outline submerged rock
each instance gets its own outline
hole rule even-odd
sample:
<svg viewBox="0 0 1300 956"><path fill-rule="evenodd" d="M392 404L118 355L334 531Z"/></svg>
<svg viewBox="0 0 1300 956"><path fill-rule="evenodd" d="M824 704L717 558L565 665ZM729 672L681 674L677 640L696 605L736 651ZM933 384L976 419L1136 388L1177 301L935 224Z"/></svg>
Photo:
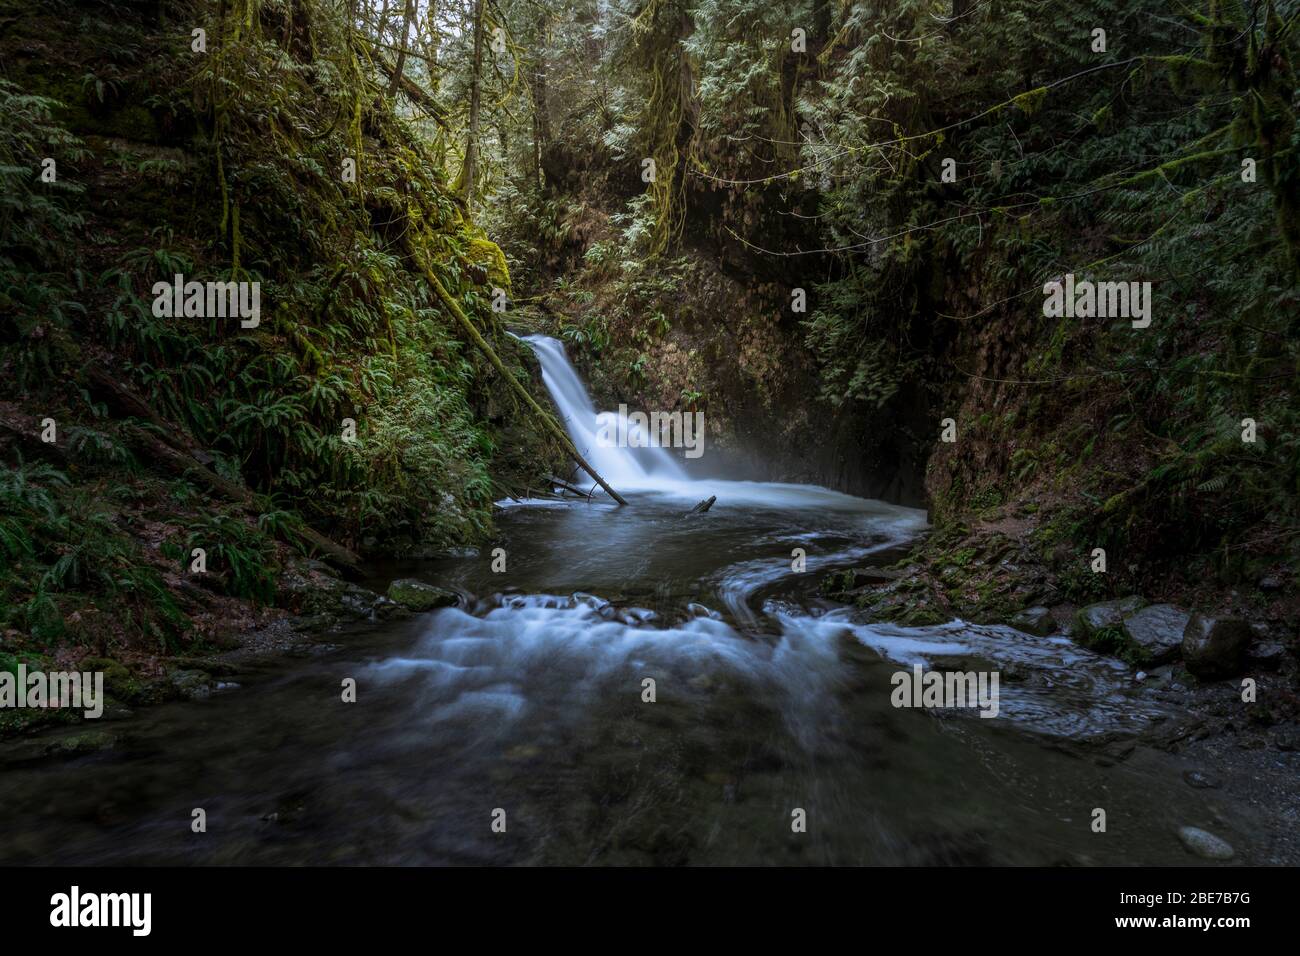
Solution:
<svg viewBox="0 0 1300 956"><path fill-rule="evenodd" d="M1047 607L1037 606L1024 609L1012 616L1009 621L1009 626L1026 633L1038 636L1050 636L1057 628L1051 612Z"/></svg>
<svg viewBox="0 0 1300 956"><path fill-rule="evenodd" d="M206 698L211 692L213 682L210 675L206 671L195 669L176 669L169 672L168 677L173 688L182 699L196 700Z"/></svg>
<svg viewBox="0 0 1300 956"><path fill-rule="evenodd" d="M1188 851L1204 859L1223 860L1232 859L1235 854L1233 847L1225 840L1207 831L1194 827L1186 826L1179 829L1178 834L1180 840Z"/></svg>
<svg viewBox="0 0 1300 956"><path fill-rule="evenodd" d="M1182 644L1182 652L1188 670L1198 677L1210 679L1232 676L1240 669L1252 636L1252 630L1243 619L1228 617L1217 618L1195 613L1186 624Z"/></svg>
<svg viewBox="0 0 1300 956"><path fill-rule="evenodd" d="M393 581L388 588L387 597L398 604L412 611L425 611L458 604L458 597L454 592L414 579L399 579Z"/></svg>
<svg viewBox="0 0 1300 956"><path fill-rule="evenodd" d="M718 612L713 610L704 605L693 602L687 605L687 614L693 618L698 618L702 617L717 620L722 620L722 615Z"/></svg>
<svg viewBox="0 0 1300 956"><path fill-rule="evenodd" d="M1140 663L1147 665L1157 665L1169 662L1176 658L1180 651L1189 614L1172 605L1160 604L1145 607L1123 620L1122 627Z"/></svg>
<svg viewBox="0 0 1300 956"><path fill-rule="evenodd" d="M59 737L47 743L44 748L44 753L49 756L77 756L116 749L119 739L115 734L104 731L93 730L79 732Z"/></svg>
<svg viewBox="0 0 1300 956"><path fill-rule="evenodd" d="M1183 773L1183 780L1190 786L1197 789L1218 789L1220 784L1217 778L1198 770L1188 770Z"/></svg>

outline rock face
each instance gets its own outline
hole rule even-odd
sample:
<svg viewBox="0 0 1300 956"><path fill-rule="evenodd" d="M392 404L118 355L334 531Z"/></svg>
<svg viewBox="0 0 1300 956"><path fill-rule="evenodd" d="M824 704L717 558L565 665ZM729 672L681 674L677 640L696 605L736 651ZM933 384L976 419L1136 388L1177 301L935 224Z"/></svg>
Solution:
<svg viewBox="0 0 1300 956"><path fill-rule="evenodd" d="M1252 636L1252 630L1244 620L1228 617L1216 618L1194 613L1187 623L1182 642L1182 652L1188 670L1198 677L1212 679L1232 676L1240 669Z"/></svg>
<svg viewBox="0 0 1300 956"><path fill-rule="evenodd" d="M1050 610L1046 607L1038 606L1025 609L1012 616L1008 623L1012 627L1019 631L1038 636L1048 636L1058 629Z"/></svg>
<svg viewBox="0 0 1300 956"><path fill-rule="evenodd" d="M1168 604L1159 604L1143 608L1122 621L1122 627L1131 645L1139 664L1155 666L1174 660L1180 651L1189 617L1188 613Z"/></svg>
<svg viewBox="0 0 1300 956"><path fill-rule="evenodd" d="M447 606L455 606L458 602L457 595L453 592L413 579L397 579L390 584L387 595L391 600L413 611L425 611Z"/></svg>
<svg viewBox="0 0 1300 956"><path fill-rule="evenodd" d="M1209 832L1198 828L1187 826L1179 829L1178 834L1180 840L1188 851L1205 859L1222 860L1231 859L1234 855L1234 848L1224 840Z"/></svg>

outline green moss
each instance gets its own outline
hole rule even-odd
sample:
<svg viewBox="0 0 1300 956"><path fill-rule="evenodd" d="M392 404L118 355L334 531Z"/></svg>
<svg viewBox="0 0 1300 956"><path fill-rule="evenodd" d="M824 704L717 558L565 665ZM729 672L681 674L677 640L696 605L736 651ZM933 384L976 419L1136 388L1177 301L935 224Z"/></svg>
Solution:
<svg viewBox="0 0 1300 956"><path fill-rule="evenodd" d="M492 241L481 238L469 238L466 256L468 262L486 268L489 283L508 292L511 290L511 280L507 261L500 247Z"/></svg>
<svg viewBox="0 0 1300 956"><path fill-rule="evenodd" d="M81 660L77 667L82 671L103 672L106 692L125 703L138 703L144 698L147 684L134 677L126 667L119 662L109 658L88 657Z"/></svg>
<svg viewBox="0 0 1300 956"><path fill-rule="evenodd" d="M1014 97L1012 102L1027 116L1032 116L1039 110L1046 97L1048 91L1045 85L1028 91Z"/></svg>

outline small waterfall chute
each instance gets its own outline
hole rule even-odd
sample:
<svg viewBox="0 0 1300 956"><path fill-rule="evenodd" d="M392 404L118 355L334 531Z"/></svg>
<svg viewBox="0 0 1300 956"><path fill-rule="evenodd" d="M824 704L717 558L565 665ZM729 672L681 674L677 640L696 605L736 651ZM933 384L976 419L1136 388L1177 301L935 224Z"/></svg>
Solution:
<svg viewBox="0 0 1300 956"><path fill-rule="evenodd" d="M408 234L404 240L407 252L418 265L439 299L460 325L475 345L487 358L508 384L537 415L544 425L564 443L580 466L621 506L628 502L601 477L577 449L569 436L514 377L504 365L496 353L465 314L421 256Z"/></svg>
<svg viewBox="0 0 1300 956"><path fill-rule="evenodd" d="M668 450L656 444L650 434L624 413L598 412L583 382L567 356L562 342L542 334L522 337L533 349L542 368L543 380L574 445L586 455L602 473L621 485L632 487L653 485L660 481L682 482L687 476ZM619 436L617 444L607 440L610 434Z"/></svg>

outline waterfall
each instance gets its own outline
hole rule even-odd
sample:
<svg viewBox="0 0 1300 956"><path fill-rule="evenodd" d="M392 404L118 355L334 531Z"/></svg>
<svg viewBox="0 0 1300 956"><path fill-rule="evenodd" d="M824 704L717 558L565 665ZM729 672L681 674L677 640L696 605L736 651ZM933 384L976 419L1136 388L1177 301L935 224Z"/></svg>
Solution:
<svg viewBox="0 0 1300 956"><path fill-rule="evenodd" d="M686 480L686 474L670 452L662 447L616 447L609 441L598 440L602 422L607 420L606 434L614 436L622 434L648 445L647 437L641 429L624 419L617 428L618 412L598 413L583 383L568 359L561 341L542 335L530 335L523 338L533 349L541 365L544 383L559 413L561 421L577 449L607 481L617 489L624 487L653 486L660 480L673 482Z"/></svg>

